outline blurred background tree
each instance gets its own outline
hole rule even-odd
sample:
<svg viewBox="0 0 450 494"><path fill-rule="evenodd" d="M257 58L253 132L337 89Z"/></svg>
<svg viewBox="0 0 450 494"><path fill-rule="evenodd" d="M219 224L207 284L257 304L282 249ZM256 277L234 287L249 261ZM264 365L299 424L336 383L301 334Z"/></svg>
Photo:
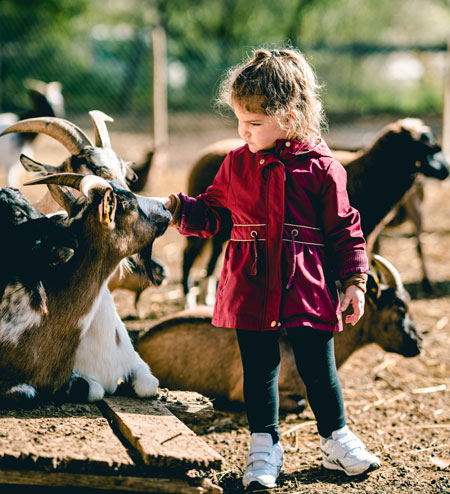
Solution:
<svg viewBox="0 0 450 494"><path fill-rule="evenodd" d="M332 117L386 113L397 115L438 115L442 113L446 59L446 47L450 24L450 0L382 0L362 2L357 0L205 0L66 0L0 0L0 110L16 112L27 106L24 79L59 80L63 85L68 117L95 108L120 115L151 115L153 83L151 29L158 25L166 29L168 54L169 112L211 112L218 81L227 67L239 61L256 45L280 46L289 43L301 49L315 68L324 87L323 98L327 112Z"/></svg>

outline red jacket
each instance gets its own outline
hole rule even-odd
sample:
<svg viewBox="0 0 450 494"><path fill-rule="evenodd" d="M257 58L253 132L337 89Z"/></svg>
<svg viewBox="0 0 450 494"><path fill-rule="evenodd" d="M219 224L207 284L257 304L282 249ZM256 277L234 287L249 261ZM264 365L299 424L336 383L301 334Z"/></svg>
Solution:
<svg viewBox="0 0 450 494"><path fill-rule="evenodd" d="M342 165L333 158L329 149L323 141L314 146L294 140L278 140L274 149L251 153L246 145L230 152L222 164L213 183L205 193L193 198L179 193L182 205L181 234L205 237L216 234L222 221L232 221L231 239L226 248L224 263L218 288L212 323L217 326L253 330L269 330L284 327L310 326L320 330L338 331L343 328L335 279L345 279L355 273L368 272L368 264L358 212L350 206L346 189L346 173Z"/></svg>

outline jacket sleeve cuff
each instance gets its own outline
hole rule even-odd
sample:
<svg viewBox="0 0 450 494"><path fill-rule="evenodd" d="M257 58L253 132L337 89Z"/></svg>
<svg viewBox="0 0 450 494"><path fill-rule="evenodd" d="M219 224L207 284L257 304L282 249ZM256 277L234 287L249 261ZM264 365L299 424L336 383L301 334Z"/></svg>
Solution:
<svg viewBox="0 0 450 494"><path fill-rule="evenodd" d="M338 267L339 265L338 278L341 280L345 280L354 274L359 273L367 273L369 270L369 264L366 252L365 250L361 250L357 249L345 254L345 258L338 258Z"/></svg>

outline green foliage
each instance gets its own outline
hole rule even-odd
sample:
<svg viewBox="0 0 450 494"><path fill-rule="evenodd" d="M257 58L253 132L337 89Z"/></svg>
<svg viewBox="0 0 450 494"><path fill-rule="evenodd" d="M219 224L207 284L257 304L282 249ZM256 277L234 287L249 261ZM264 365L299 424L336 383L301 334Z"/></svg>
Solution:
<svg viewBox="0 0 450 494"><path fill-rule="evenodd" d="M62 81L68 112L84 112L94 107L113 112L147 113L151 110L152 68L151 28L157 25L163 25L167 31L169 65L184 71L185 83L169 85L169 106L172 111L210 111L219 79L228 67L240 61L255 46L263 45L276 47L291 44L303 50L324 84L323 99L328 112L372 113L382 111L417 113L424 111L441 112L443 88L442 63L427 62L430 56L411 53L424 63L425 73L409 84L403 80L388 78L385 73L389 60L388 54L364 54L356 51L356 44L386 46L445 43L450 23L450 11L447 0L383 0L364 2L356 0L210 0L18 0L0 0L0 111L19 111L29 105L23 85L26 78ZM355 47L355 52L337 49L346 45Z"/></svg>

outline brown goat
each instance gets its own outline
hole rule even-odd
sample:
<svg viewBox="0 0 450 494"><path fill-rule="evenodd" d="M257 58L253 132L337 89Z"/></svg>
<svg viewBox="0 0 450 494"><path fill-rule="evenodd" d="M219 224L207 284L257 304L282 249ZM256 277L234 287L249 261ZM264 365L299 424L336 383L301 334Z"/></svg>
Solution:
<svg viewBox="0 0 450 494"><path fill-rule="evenodd" d="M419 174L443 180L449 176L450 166L441 149L437 144L431 129L418 119L406 118L390 124L383 128L371 146L354 154L346 151L339 152L335 151L337 159L341 160L346 167L348 178L348 191L350 202L361 214L361 225L368 242L368 251L372 252L373 244L385 223L384 218L391 219L390 212L405 196L415 183ZM201 156L193 166L188 184L188 194L194 196L204 192L213 179L226 155L230 150L243 144L243 140L230 140L220 141L203 150ZM190 286L189 279L189 272L195 260L208 240L188 236L183 259L183 272L182 281L184 293L188 296ZM227 225L212 240L212 253L207 269L206 278L211 277L224 242L230 237L231 225ZM207 297L208 301L213 298L210 293Z"/></svg>
<svg viewBox="0 0 450 494"><path fill-rule="evenodd" d="M32 183L47 183L68 214L65 226L75 237L78 245L69 261L42 272L41 282L46 292L48 309L44 315L29 307L29 296L21 286L7 287L1 304L0 331L0 403L16 405L34 399L40 391L52 395L69 380L80 359L79 350L86 342L83 336L88 330L103 298L106 282L121 260L151 245L156 237L163 234L170 220L170 215L161 203L151 199L137 196L114 182L109 182L96 176L86 176L78 174L57 174L36 180ZM128 335L119 331L116 326L108 340L112 349L108 356L112 375L122 363L130 372L132 379L149 378L147 396L156 392L157 381L134 351L130 343L126 349ZM90 361L101 361L98 355L105 351L105 344L96 346L93 337L88 348ZM67 189L57 188L54 184L76 188L82 193L77 200ZM119 377L112 377L116 385Z"/></svg>
<svg viewBox="0 0 450 494"><path fill-rule="evenodd" d="M162 385L171 389L196 391L210 397L242 402L242 370L239 350L234 330L211 326L212 307L200 306L165 318L143 333L137 342L137 351L150 366ZM397 270L381 256L375 256L374 267L370 274L364 316L355 326L346 324L344 331L335 335L335 351L337 367L341 366L353 352L369 343L376 343L385 350L409 357L419 354L421 347L421 339L407 311L408 295L404 288ZM298 410L300 400L306 397L304 385L297 373L294 356L286 335L282 332L280 338L280 346L282 363L279 381L280 397L280 409L288 411Z"/></svg>

